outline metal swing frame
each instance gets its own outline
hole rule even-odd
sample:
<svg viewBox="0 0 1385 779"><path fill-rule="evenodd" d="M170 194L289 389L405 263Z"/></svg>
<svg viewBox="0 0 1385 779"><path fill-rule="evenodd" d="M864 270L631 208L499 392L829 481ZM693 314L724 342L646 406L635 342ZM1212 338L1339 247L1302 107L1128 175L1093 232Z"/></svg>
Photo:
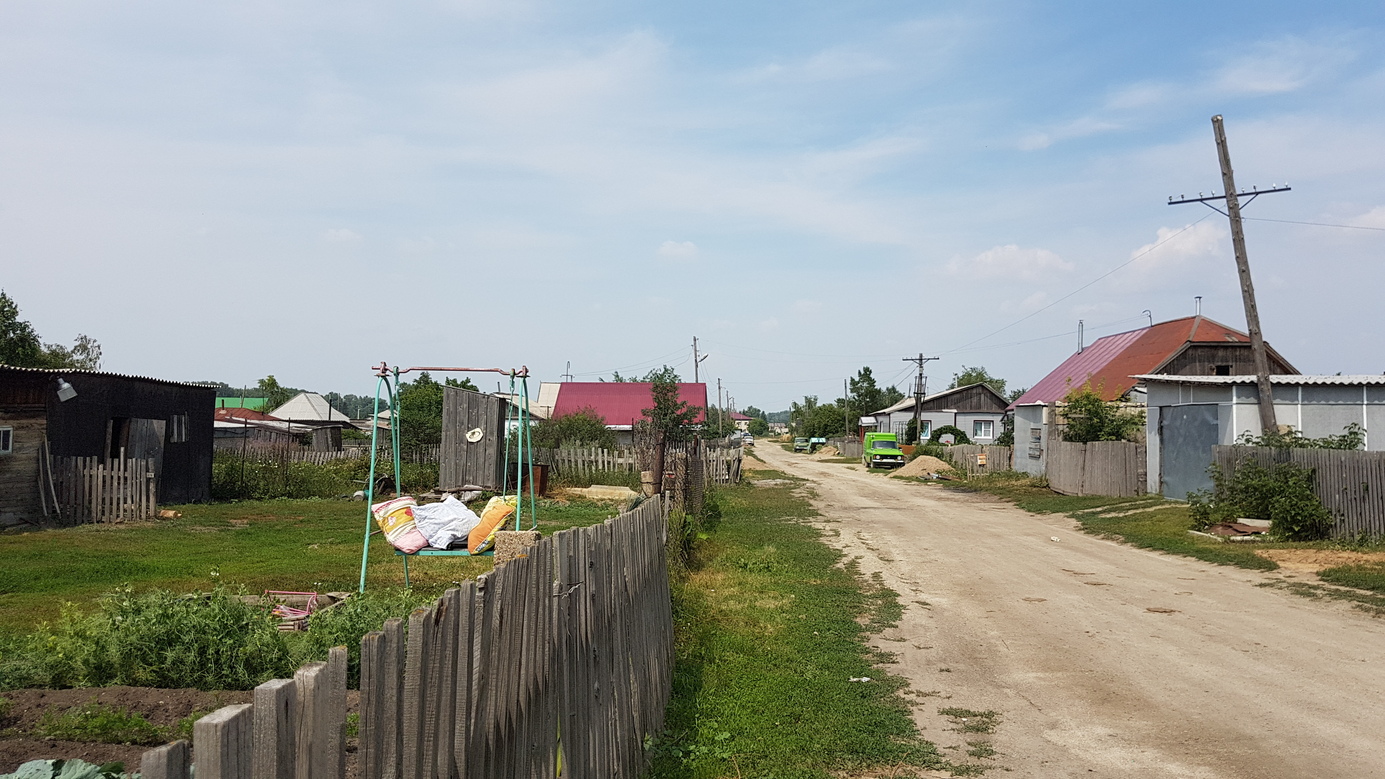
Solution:
<svg viewBox="0 0 1385 779"><path fill-rule="evenodd" d="M365 491L366 513L359 584L359 593L365 591L371 536L381 531L372 529L376 487L377 463L380 456L379 437L382 393L391 412L390 433L396 496L402 495L402 475L398 394L401 375L413 372L466 373L496 373L510 377L510 396L506 405L506 429L501 495L509 490L511 438L510 432L511 422L515 425L515 444L521 478L517 478L514 530L523 530L525 514L525 502L520 483L527 487L529 507L529 530L537 528L537 504L534 486L532 432L530 422L527 366L516 369L449 367L392 367L383 362L372 368L377 378L372 425L369 476ZM434 549L430 547L411 554L395 549L395 555L403 560L405 587L410 588L409 558L416 556L474 556L466 549ZM475 556L493 556L493 551L486 551Z"/></svg>

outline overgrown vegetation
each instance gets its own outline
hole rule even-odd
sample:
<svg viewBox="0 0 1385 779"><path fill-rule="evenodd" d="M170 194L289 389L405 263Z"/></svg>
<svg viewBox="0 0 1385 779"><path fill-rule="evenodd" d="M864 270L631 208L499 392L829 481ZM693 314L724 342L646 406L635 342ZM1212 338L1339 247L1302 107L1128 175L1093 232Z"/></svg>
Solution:
<svg viewBox="0 0 1385 779"><path fill-rule="evenodd" d="M606 427L605 419L593 408L583 408L576 412L540 421L533 429L533 445L538 448L554 449L566 446L573 447L594 447L611 449L615 448L616 440L614 432Z"/></svg>
<svg viewBox="0 0 1385 779"><path fill-rule="evenodd" d="M45 712L33 732L36 737L48 739L103 743L145 745L157 745L165 742L169 734L167 730L155 725L143 716L137 713L93 701L61 712L54 709Z"/></svg>
<svg viewBox="0 0 1385 779"><path fill-rule="evenodd" d="M898 692L905 683L873 666L878 658L865 644L867 630L856 618L884 625L899 612L894 592L860 580L854 565L841 566L841 554L821 541L819 532L803 520L813 512L791 486L801 481L774 471L755 471L756 478L784 480L788 486L761 487L745 484L721 490L716 498L725 520L706 524L700 532L706 536L693 548L686 577L675 581L677 652L667 730L652 744L650 777L826 777L883 766L941 767L944 763L934 746L920 737ZM871 683L851 683L850 677L872 677Z"/></svg>
<svg viewBox="0 0 1385 779"><path fill-rule="evenodd" d="M325 659L331 647L345 646L349 652L348 683L353 688L359 686L361 638L367 633L380 629L386 620L392 618L406 618L414 609L425 606L437 597L436 589L383 588L370 590L353 596L334 608L314 614L309 620L309 629L298 651L301 660Z"/></svg>
<svg viewBox="0 0 1385 779"><path fill-rule="evenodd" d="M933 430L929 439L929 444L940 444L942 436L950 434L954 439L953 444L971 444L972 442L965 432L953 425L944 425Z"/></svg>
<svg viewBox="0 0 1385 779"><path fill-rule="evenodd" d="M320 463L294 461L286 458L260 457L254 454L244 457L237 450L219 450L214 453L211 490L212 499L217 501L238 500L300 499L345 497L365 488L369 478L369 461L367 457L344 458ZM438 464L434 462L417 463L405 461L401 463L403 492L427 492L438 485ZM394 478L393 457L385 456L376 462L376 478Z"/></svg>
<svg viewBox="0 0 1385 779"><path fill-rule="evenodd" d="M1117 402L1104 400L1096 389L1087 384L1068 392L1063 401L1065 405L1063 412L1067 424L1063 431L1064 441L1085 443L1097 441L1135 441L1145 425L1145 411L1129 411Z"/></svg>
<svg viewBox="0 0 1385 779"><path fill-rule="evenodd" d="M1187 495L1193 526L1201 530L1215 523L1234 521L1243 517L1271 520L1271 536L1290 541L1309 541L1326 538L1334 519L1314 492L1314 470L1290 463L1279 463L1267 468L1252 460L1245 460L1237 464L1232 474L1228 475L1216 463L1208 468L1214 487L1209 491L1194 491Z"/></svg>
<svg viewBox="0 0 1385 779"><path fill-rule="evenodd" d="M1279 448L1307 448L1349 450L1359 450L1364 448L1366 431L1360 424L1353 422L1345 426L1342 434L1313 438L1304 437L1301 431L1291 428L1285 431L1269 431L1257 437L1247 431L1237 439L1236 444L1242 446L1255 446Z"/></svg>
<svg viewBox="0 0 1385 779"><path fill-rule="evenodd" d="M1319 572L1318 576L1323 581L1342 586L1365 590L1385 595L1385 563L1368 563L1339 566L1326 569Z"/></svg>

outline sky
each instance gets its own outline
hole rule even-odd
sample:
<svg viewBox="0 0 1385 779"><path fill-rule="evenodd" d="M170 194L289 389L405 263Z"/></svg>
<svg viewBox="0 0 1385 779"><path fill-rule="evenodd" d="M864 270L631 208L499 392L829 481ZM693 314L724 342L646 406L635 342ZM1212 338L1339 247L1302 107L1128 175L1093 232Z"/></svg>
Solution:
<svg viewBox="0 0 1385 779"><path fill-rule="evenodd" d="M1199 204L1168 206L1169 197L1223 191L1210 118L1223 114L1238 187L1292 186L1245 207L1247 245L1266 339L1303 373L1385 372L1385 266L1385 4L1366 2L677 2L503 0L234 2L8 0L0 6L0 284L46 341L69 343L82 332L102 343L106 371L244 385L272 373L284 385L369 395L373 364L529 368L536 380L637 375L666 363L691 379L693 336L702 348L701 379L721 382L738 406L778 410L805 396L840 397L843 379L868 365L880 382L908 388L912 355L928 354L929 389L941 388L964 366L982 366L1014 387L1030 386L1076 349L1079 319L1086 340L1195 312L1243 329L1245 322L1226 218Z"/></svg>

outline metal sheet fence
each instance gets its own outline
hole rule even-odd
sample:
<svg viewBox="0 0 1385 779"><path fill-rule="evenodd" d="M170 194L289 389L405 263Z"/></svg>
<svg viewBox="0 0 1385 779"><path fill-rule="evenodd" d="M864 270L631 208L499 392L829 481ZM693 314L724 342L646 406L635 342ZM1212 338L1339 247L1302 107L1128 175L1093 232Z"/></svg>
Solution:
<svg viewBox="0 0 1385 779"><path fill-rule="evenodd" d="M839 456L856 458L864 455L862 440L852 437L841 437L828 439L828 444L838 449Z"/></svg>
<svg viewBox="0 0 1385 779"><path fill-rule="evenodd" d="M1336 519L1331 533L1338 537L1353 537L1358 535L1385 536L1385 452L1318 449L1295 449L1217 445L1212 447L1213 460L1227 475L1232 475L1243 462L1252 461L1266 467L1279 463L1290 463L1315 470L1314 492Z"/></svg>
<svg viewBox="0 0 1385 779"><path fill-rule="evenodd" d="M358 773L364 779L467 779L507 776L559 776L578 779L638 776L643 765L644 738L660 730L672 683L673 633L666 559L666 513L662 501L652 500L599 526L566 530L540 541L528 554L443 595L431 607L415 611L405 623L395 618L362 640ZM253 704L225 707L193 725L198 779L337 779L345 775L346 651L339 646L325 663L309 663L291 680L275 680L256 688ZM144 779L186 779L190 755L184 741L146 752L141 767Z"/></svg>
<svg viewBox="0 0 1385 779"><path fill-rule="evenodd" d="M1047 474L1050 488L1059 493L1070 495L1097 495L1119 497L1133 497L1145 494L1146 449L1144 444L1120 441L1080 443L1052 440L1049 444L1047 456Z"/></svg>
<svg viewBox="0 0 1385 779"><path fill-rule="evenodd" d="M1012 470L1012 447L993 445L960 444L948 447L947 451L954 466L971 476Z"/></svg>

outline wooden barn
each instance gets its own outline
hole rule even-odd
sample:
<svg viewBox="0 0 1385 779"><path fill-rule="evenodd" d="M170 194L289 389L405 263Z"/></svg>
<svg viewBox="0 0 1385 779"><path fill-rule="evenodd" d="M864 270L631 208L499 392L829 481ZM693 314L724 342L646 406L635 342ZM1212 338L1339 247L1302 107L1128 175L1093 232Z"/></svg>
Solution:
<svg viewBox="0 0 1385 779"><path fill-rule="evenodd" d="M92 371L13 368L0 365L0 527L43 520L50 458L95 458L102 462L142 458L153 463L157 503L202 502L210 499L215 388L179 382Z"/></svg>

